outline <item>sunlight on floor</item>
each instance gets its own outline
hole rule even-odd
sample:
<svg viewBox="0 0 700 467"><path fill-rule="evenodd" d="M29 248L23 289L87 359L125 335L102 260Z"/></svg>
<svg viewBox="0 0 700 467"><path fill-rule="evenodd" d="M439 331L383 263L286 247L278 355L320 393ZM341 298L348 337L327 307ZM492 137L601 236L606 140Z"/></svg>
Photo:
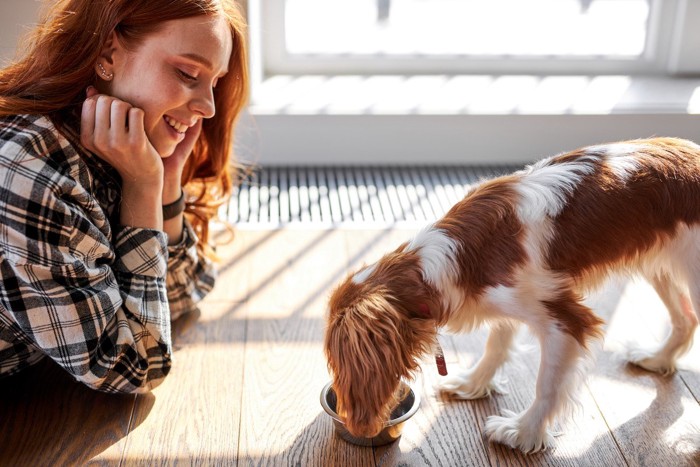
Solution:
<svg viewBox="0 0 700 467"><path fill-rule="evenodd" d="M619 304L609 320L605 348L605 350L623 354L629 346L641 346L651 348L660 345L670 330L670 324L668 314L663 304L650 284L642 280L635 280L627 283ZM700 328L696 332L695 344L689 353L682 357L678 362L681 368L700 372Z"/></svg>
<svg viewBox="0 0 700 467"><path fill-rule="evenodd" d="M625 368L624 358L629 346L658 347L669 331L669 318L664 306L651 285L639 279L627 282L617 304L608 321L605 350L613 360L615 367L621 365L617 371L603 368L594 370L589 378L588 385L606 417L606 422L613 431L625 431L637 429L640 424L660 443L680 452L687 448L688 435L697 432L700 416L700 408L679 373L665 377L644 371L633 366ZM687 371L700 372L700 332L696 332L695 347L679 361L679 366ZM645 420L655 420L654 424L646 425Z"/></svg>

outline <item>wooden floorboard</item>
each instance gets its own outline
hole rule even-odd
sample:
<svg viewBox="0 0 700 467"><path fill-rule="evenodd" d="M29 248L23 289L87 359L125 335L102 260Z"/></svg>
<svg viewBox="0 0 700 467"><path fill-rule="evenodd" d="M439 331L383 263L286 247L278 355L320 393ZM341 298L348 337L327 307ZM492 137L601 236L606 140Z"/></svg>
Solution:
<svg viewBox="0 0 700 467"><path fill-rule="evenodd" d="M251 261L258 266L251 271L252 290L247 309L248 326L242 406L243 411L240 461L244 465L373 465L372 450L358 450L335 438L331 421L320 409L319 399L321 388L329 380L322 348L325 305L329 289L345 274L347 261L342 233L331 231L312 232L290 231L284 235L270 239L264 248L252 254Z"/></svg>
<svg viewBox="0 0 700 467"><path fill-rule="evenodd" d="M686 382L700 373L700 351L697 337L695 348L679 362L687 370L668 376L654 374L629 364L624 357L629 346L657 347L668 331L668 317L662 304L651 287L642 281L618 281L617 288L621 294L616 308L594 307L607 319L606 339L603 351L599 352L596 364L589 379L588 385L595 398L628 465L671 465L685 466L700 465L700 458L692 455L688 440L689 435L700 433L700 405Z"/></svg>
<svg viewBox="0 0 700 467"><path fill-rule="evenodd" d="M244 361L241 357L245 350L245 321L239 318L240 308L238 304L214 303L203 308L197 324L192 326L177 340L174 366L166 381L152 392L156 399L149 403L146 396L138 396L132 430L127 438L122 460L124 465L139 466L189 464L195 460L203 465L234 465L237 459L240 428Z"/></svg>
<svg viewBox="0 0 700 467"><path fill-rule="evenodd" d="M527 349L504 367L508 393L472 401L453 400L433 389L439 378L433 359L427 355L413 385L423 399L418 413L406 423L401 440L381 448L354 447L334 435L332 422L319 405L320 390L329 379L322 348L326 302L331 289L348 273L392 250L417 231L398 229L333 229L238 230L235 241L221 248L220 278L215 289L201 304L201 316L190 316L175 325L175 365L169 378L150 395L114 396L97 393L77 384L53 365L42 364L16 377L0 381L0 465L99 465L386 466L697 466L700 460L690 452L687 437L700 431L700 336L692 352L682 360L682 370L668 377L650 374L627 364L624 359L626 341L653 343L664 336L667 317L647 286L629 281L611 282L604 291L589 298L589 304L608 321L606 343L594 351L595 363L586 384L580 388L582 410L557 438L556 448L528 456L488 441L482 433L486 417L508 410L523 411L533 400L539 353L536 343L523 329L517 342ZM487 330L483 329L464 335L440 335L450 371L473 365L481 355Z"/></svg>
<svg viewBox="0 0 700 467"><path fill-rule="evenodd" d="M114 465L118 464L123 448L122 442L129 432L129 427L133 414L136 396L131 395L117 396L96 392L73 380L66 372L51 362L44 361L14 377L0 380L0 466L82 465L94 458L105 455L115 460ZM148 395L145 403L152 403L154 396Z"/></svg>

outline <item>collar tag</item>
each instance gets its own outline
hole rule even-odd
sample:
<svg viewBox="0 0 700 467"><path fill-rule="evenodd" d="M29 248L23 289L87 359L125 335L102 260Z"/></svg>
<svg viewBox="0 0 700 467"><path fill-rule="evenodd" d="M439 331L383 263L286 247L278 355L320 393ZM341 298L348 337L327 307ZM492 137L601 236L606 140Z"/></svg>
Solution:
<svg viewBox="0 0 700 467"><path fill-rule="evenodd" d="M438 371L441 376L445 376L448 374L444 354L436 335L435 342L435 359ZM428 305L424 303L420 303L418 309L419 313L426 319L434 319ZM436 327L436 334L437 332L437 325Z"/></svg>
<svg viewBox="0 0 700 467"><path fill-rule="evenodd" d="M436 337L436 348L435 359L438 371L441 376L446 376L448 373L445 360L443 351Z"/></svg>

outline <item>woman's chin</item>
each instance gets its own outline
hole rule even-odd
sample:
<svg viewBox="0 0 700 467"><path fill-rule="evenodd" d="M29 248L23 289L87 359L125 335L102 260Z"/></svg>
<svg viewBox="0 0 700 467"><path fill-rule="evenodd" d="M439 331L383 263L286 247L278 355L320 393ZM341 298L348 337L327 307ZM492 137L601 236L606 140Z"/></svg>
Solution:
<svg viewBox="0 0 700 467"><path fill-rule="evenodd" d="M160 155L161 159L166 159L170 157L174 154L176 147L176 145L162 145L159 147L155 147L156 151Z"/></svg>

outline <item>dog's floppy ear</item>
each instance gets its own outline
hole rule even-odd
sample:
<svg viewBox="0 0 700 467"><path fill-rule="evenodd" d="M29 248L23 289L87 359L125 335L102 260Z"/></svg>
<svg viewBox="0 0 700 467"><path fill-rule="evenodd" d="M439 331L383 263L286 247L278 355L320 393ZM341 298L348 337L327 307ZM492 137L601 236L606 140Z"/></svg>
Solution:
<svg viewBox="0 0 700 467"><path fill-rule="evenodd" d="M392 400L401 378L407 378L419 365L419 358L429 349L434 337L434 323L424 319L414 319L408 310L398 306L385 289L376 289L372 292L364 290L362 294L355 295L353 288L362 288L357 284L342 284L332 296L325 338L325 350L337 398L337 409L351 433L372 436L382 428L383 422L389 415ZM335 297L339 292L345 297ZM354 294L355 300L348 300Z"/></svg>
<svg viewBox="0 0 700 467"><path fill-rule="evenodd" d="M349 432L359 436L372 436L382 429L383 422L389 415L388 403L397 387L402 373L401 362L396 356L400 343L395 326L390 320L378 318L384 314L378 307L384 308L389 305L378 300L353 304L350 308L332 311L325 337L325 348L329 369L333 377L333 385L337 398L337 412L344 420Z"/></svg>

